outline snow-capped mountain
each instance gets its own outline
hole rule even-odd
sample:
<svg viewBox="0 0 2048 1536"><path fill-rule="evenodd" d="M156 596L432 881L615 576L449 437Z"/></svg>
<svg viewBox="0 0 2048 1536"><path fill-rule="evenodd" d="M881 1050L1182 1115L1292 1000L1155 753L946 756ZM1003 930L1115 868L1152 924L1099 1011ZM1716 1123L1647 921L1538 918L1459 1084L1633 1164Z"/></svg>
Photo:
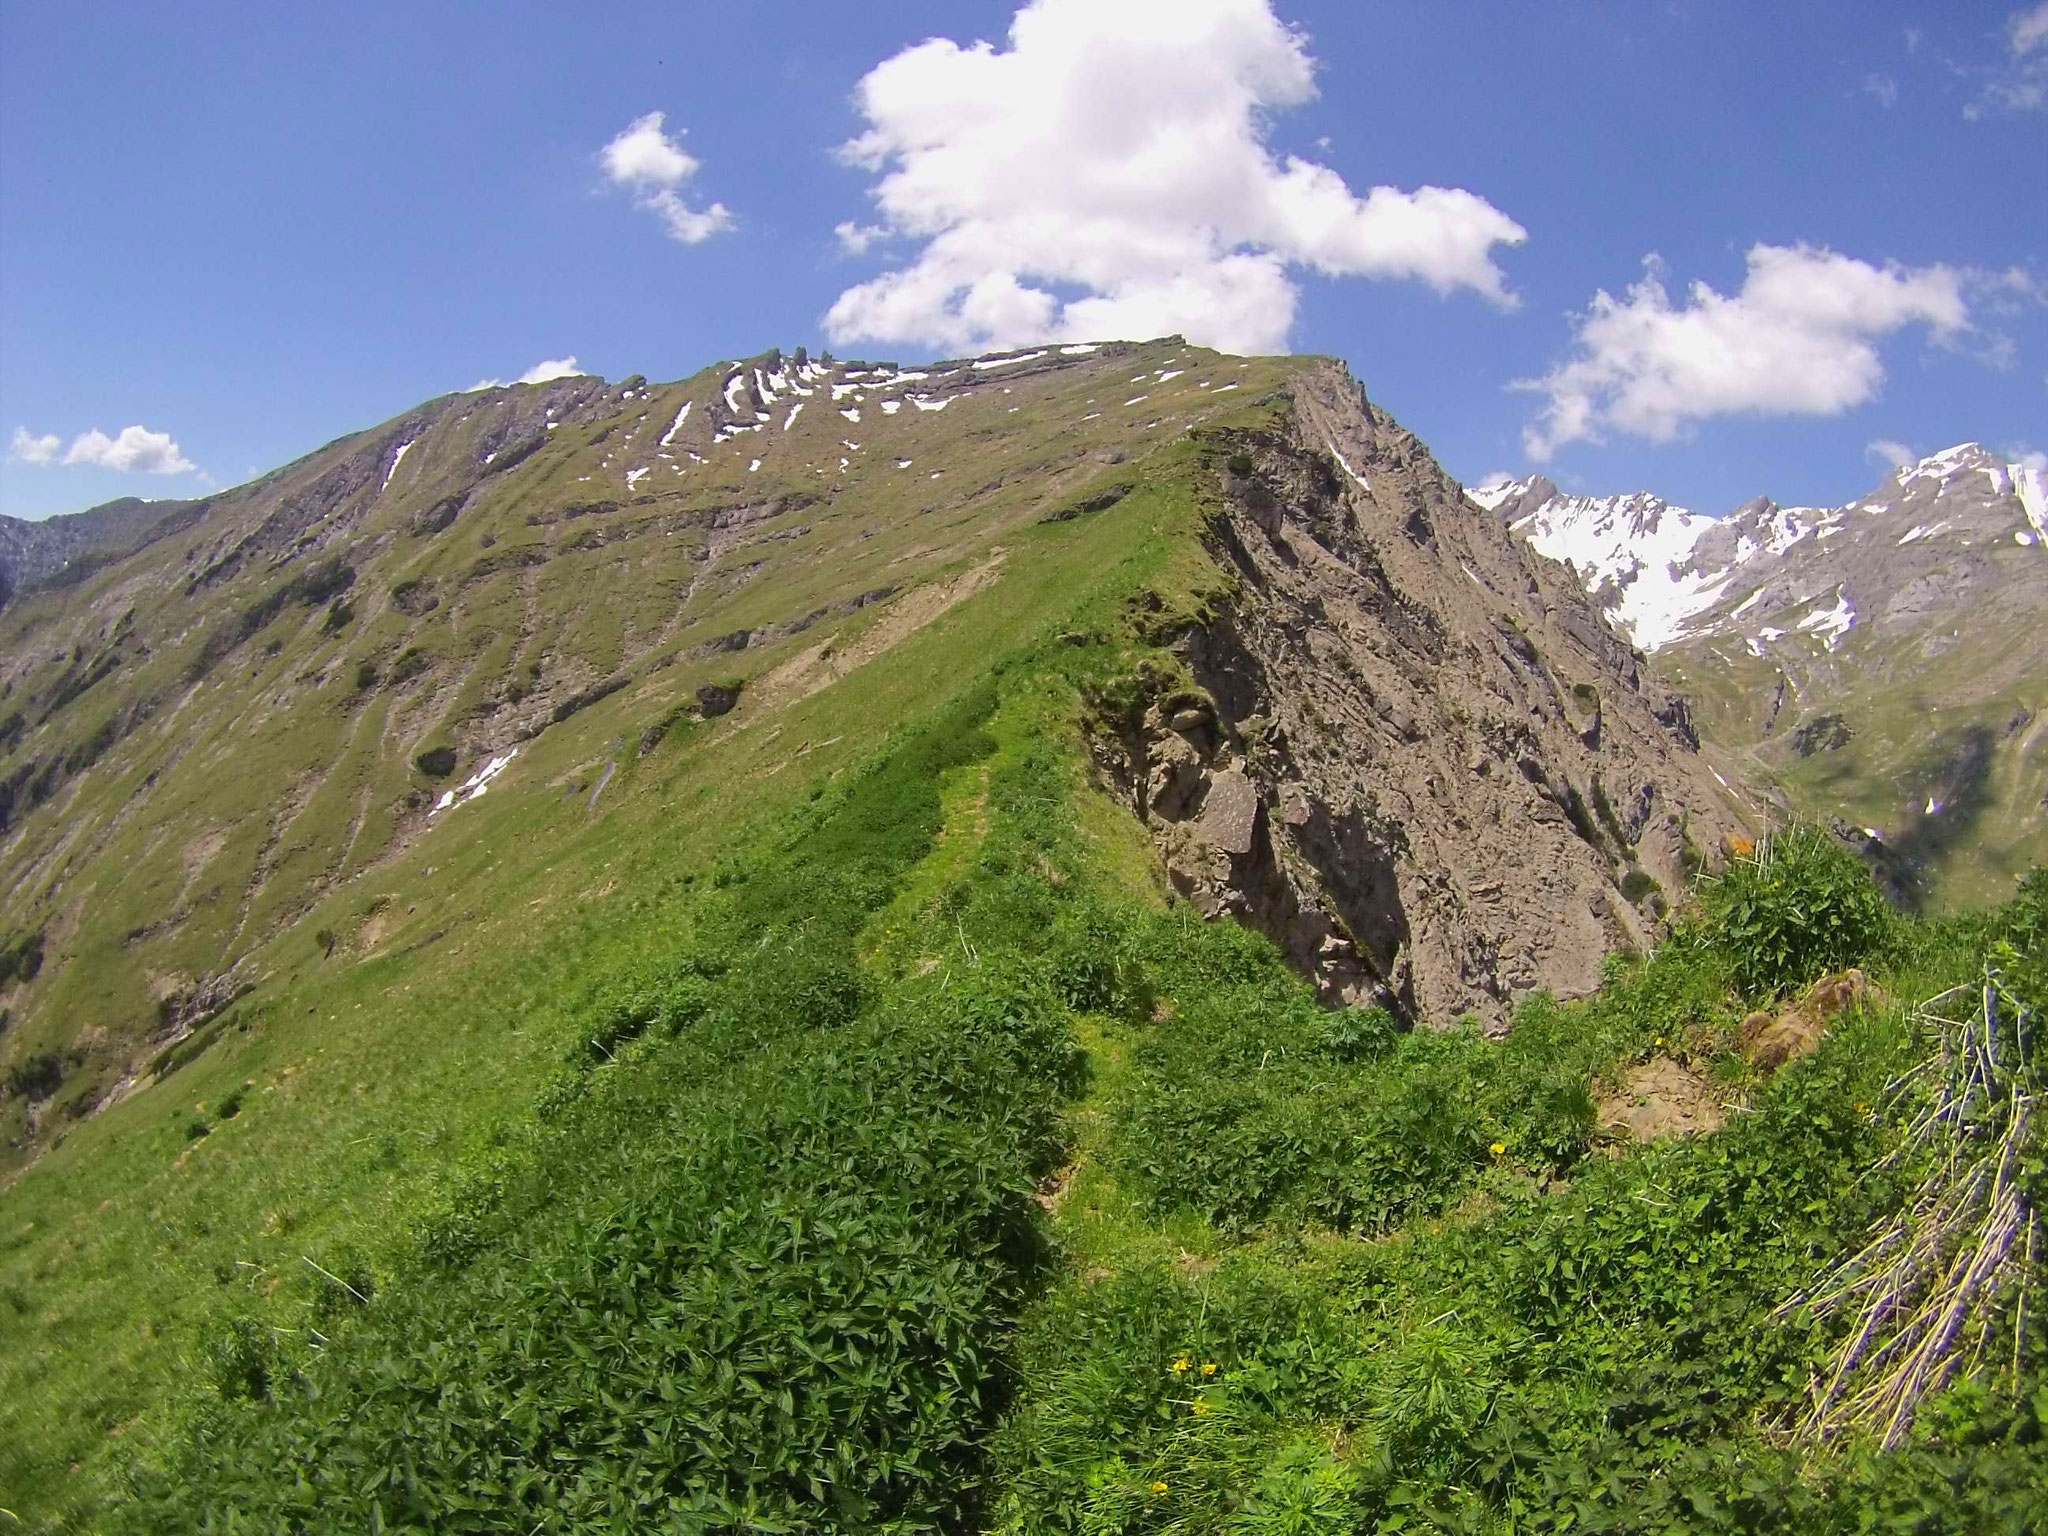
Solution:
<svg viewBox="0 0 2048 1536"><path fill-rule="evenodd" d="M1692 700L1703 733L1726 750L1748 750L1799 813L1830 825L1867 856L1896 895L1907 902L2000 899L2012 876L2048 855L2048 479L2038 459L2015 463L1968 442L1896 469L1867 494L1832 508L1784 508L1762 497L1720 517L1704 516L1651 495L1568 497L1542 477L1484 487L1471 495L1544 554L1570 564L1603 608Z"/></svg>
<svg viewBox="0 0 2048 1536"><path fill-rule="evenodd" d="M1646 651L1704 635L1741 635L1755 655L1789 637L1835 649L1872 616L1909 625L2006 576L2048 583L2048 528L2048 484L2038 463L2007 461L1967 442L1897 469L1868 494L1834 508L1782 507L1762 496L1721 517L1703 515L1646 493L1602 497L1568 496L1543 476L1489 485L1468 493L1544 554L1570 564L1616 622Z"/></svg>

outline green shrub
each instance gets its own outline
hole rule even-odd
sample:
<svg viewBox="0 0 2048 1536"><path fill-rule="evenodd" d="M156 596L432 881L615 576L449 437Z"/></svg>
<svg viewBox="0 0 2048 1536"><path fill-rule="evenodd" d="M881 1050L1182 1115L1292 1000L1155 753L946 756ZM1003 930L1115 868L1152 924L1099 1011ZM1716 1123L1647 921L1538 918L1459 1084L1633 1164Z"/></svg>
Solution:
<svg viewBox="0 0 2048 1536"><path fill-rule="evenodd" d="M24 982L32 980L38 975L44 962L45 946L45 932L41 928L18 935L0 947L0 987L5 987L18 980Z"/></svg>
<svg viewBox="0 0 2048 1536"><path fill-rule="evenodd" d="M30 1100L44 1099L53 1095L62 1084L66 1068L66 1061L61 1053L53 1049L42 1049L19 1058L8 1070L4 1085L9 1095Z"/></svg>
<svg viewBox="0 0 2048 1536"><path fill-rule="evenodd" d="M1737 984L1751 997L1769 998L1833 970L1867 959L1888 939L1894 916L1863 867L1819 827L1802 827L1764 839L1753 858L1738 859L1705 893L1706 939L1728 956Z"/></svg>
<svg viewBox="0 0 2048 1536"><path fill-rule="evenodd" d="M221 1398L229 1402L263 1400L270 1394L277 1353L274 1337L261 1322L246 1316L232 1316L222 1319L202 1339L199 1355L206 1379Z"/></svg>

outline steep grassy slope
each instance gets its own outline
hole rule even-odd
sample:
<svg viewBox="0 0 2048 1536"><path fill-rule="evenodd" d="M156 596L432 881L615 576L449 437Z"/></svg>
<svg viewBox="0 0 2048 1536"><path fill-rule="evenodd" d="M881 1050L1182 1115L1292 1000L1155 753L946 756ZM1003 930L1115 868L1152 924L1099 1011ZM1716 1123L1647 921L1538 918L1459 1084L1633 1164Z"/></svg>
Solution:
<svg viewBox="0 0 2048 1536"><path fill-rule="evenodd" d="M24 597L0 616L1 941L42 943L39 974L0 981L0 1064L31 1069L40 1091L0 1101L4 1156L15 1165L137 1080L136 1073L246 990L318 963L367 957L447 930L462 911L450 874L489 865L505 842L497 807L522 801L526 837L561 835L624 788L644 745L704 711L698 690L747 683L766 697L707 729L733 731L861 663L997 573L1003 534L1059 510L1114 467L1277 385L1281 365L1229 362L1167 344L910 374L764 359L659 388L585 378L442 399L241 489L180 510L173 531L71 583ZM435 811L439 800L515 750L485 796ZM799 735L782 743L792 773L808 743Z"/></svg>
<svg viewBox="0 0 2048 1536"><path fill-rule="evenodd" d="M1184 436L1162 462L1117 468L1130 488L1115 514L1043 521L1039 496L1009 523L967 521L914 563L937 578L910 592L960 597L950 607L931 601L890 633L892 603L868 604L840 623L836 659L861 663L830 686L833 657L772 688L765 677L818 641L808 633L764 654L722 652L699 672L721 678L752 668L759 688L730 713L707 721L674 716L689 677L611 696L534 739L490 790L270 943L267 980L240 1004L183 1040L159 1075L98 1113L64 1125L62 1141L6 1192L0 1252L0 1486L33 1508L91 1495L95 1472L189 1359L198 1322L252 1294L306 1301L313 1264L341 1244L385 1241L461 1151L523 1105L581 1029L583 1003L613 971L689 931L691 895L720 855L982 675L990 659L1133 589L1186 591L1193 576L1218 577L1194 540L1204 514L1187 492ZM911 532L862 519L851 534L900 545L934 519L906 499ZM949 573L986 571L995 543L1005 551L994 582L960 583ZM1253 423L1270 415L1234 390L1219 405Z"/></svg>
<svg viewBox="0 0 2048 1536"><path fill-rule="evenodd" d="M2001 901L2025 871L2048 861L2048 676L2032 615L1993 609L1972 614L1967 637L1852 633L1833 653L1819 639L1786 637L1764 658L1726 640L1691 640L1659 656L1660 668L1694 701L1705 734L1777 784L1793 814L1834 828L1869 861L1894 899L1915 908L1954 909Z"/></svg>
<svg viewBox="0 0 2048 1536"><path fill-rule="evenodd" d="M1886 1073L1925 1048L1904 1010L1880 1009L1768 1085L1734 1051L1748 967L1728 925L1705 924L1577 1004L1514 987L1514 1033L1404 1031L1380 1008L1327 1009L1329 973L1180 897L1160 844L1216 834L1213 894L1282 868L1299 915L1381 910L1374 869L1418 920L1395 953L1451 986L1462 935L1488 946L1503 892L1545 891L1564 921L1629 908L1625 869L1686 852L1686 816L1718 814L1674 711L1558 580L1479 527L1419 445L1318 369L1255 361L1217 402L1215 362L1168 344L959 373L972 394L834 403L826 392L711 410L774 383L721 370L641 404L589 381L468 404L477 432L539 430L530 496L498 505L490 477L435 482L367 544L333 633L291 564L234 576L289 635L190 625L132 649L134 674L219 653L168 710L243 709L241 738L184 742L191 792L223 795L232 740L309 743L290 826L324 803L389 814L383 853L293 885L299 838L222 823L215 857L249 855L236 910L254 989L224 1009L180 991L157 1069L71 1122L33 1094L43 1153L0 1197L0 1501L36 1529L712 1529L1317 1530L1391 1522L1641 1529L1674 1498L1707 1507L1765 1475L1805 1527L1955 1485L1957 1508L1995 1522L2024 1507L2039 1424L1995 1366L1936 1405L1906 1452L1873 1457L1859 1435L1806 1462L1775 1432L1841 1327L1764 1320L1905 1188L1869 1174L1913 1106L1869 1113ZM105 788L102 765L145 779L151 712L60 795L117 808L88 836L33 805L10 846L79 907L18 999L46 1040L95 994L70 980L102 895L122 891L120 849L154 814ZM547 444L621 414L658 447L683 405L711 450L741 444L704 502L579 512L580 476L647 467L592 440L551 470ZM2034 908L1990 924L1865 931L1769 971L1764 991L1860 955L1907 998L1973 975L1994 941L2039 948ZM739 499L827 408L900 424L912 466L793 510L806 458L760 503ZM1672 1061L1753 1113L1699 1142L1633 1151L1600 1134L1595 1098ZM1428 838L1549 850L1466 891L1371 839L1315 843L1319 815L1380 830L1379 793ZM366 445L337 519L362 527L466 404ZM1155 763L1208 783L1171 813L1116 777L1133 732ZM300 489L207 555L248 566ZM529 611L492 583L587 558ZM1597 775L1627 764L1650 793L1603 804ZM489 567L473 606L460 574L522 542L534 563ZM486 792L430 814L434 796L496 761ZM109 567L175 616L184 587ZM1156 424L1139 374L1189 404ZM551 637L535 677L513 611ZM457 763L430 779L410 760L445 744ZM640 532L571 548L587 526Z"/></svg>
<svg viewBox="0 0 2048 1536"><path fill-rule="evenodd" d="M790 1530L1214 1531L2027 1529L2043 1510L2038 1339L1998 1310L1964 1328L1979 1363L1888 1453L1852 1432L1817 1450L1787 1435L1845 1330L1792 1300L1924 1176L1918 1158L1889 1163L1921 1101L1885 1090L1927 1047L1906 1012L1888 1003L1842 1022L1818 1055L1764 1082L1733 1047L1748 973L1756 1002L1843 957L1872 960L1905 996L1993 963L2002 1004L2042 1005L2048 887L1991 921L1897 929L1852 889L1862 876L1815 839L1709 896L1707 917L1650 960L1620 960L1590 1004L1531 999L1512 1035L1399 1033L1384 1013L1329 1013L1261 937L1164 904L1137 828L1093 788L1074 719L1082 700L1144 651L1126 644L1026 651L766 841L724 861L684 935L639 957L586 1004L533 1114L469 1160L384 1264L336 1255L289 1308L243 1302L214 1330L169 1442L144 1449L115 1529ZM1718 1135L1636 1150L1600 1139L1593 1094L1643 1062L1680 1058L1750 1110ZM1814 893L1845 928L1769 965L1749 945L1755 911Z"/></svg>

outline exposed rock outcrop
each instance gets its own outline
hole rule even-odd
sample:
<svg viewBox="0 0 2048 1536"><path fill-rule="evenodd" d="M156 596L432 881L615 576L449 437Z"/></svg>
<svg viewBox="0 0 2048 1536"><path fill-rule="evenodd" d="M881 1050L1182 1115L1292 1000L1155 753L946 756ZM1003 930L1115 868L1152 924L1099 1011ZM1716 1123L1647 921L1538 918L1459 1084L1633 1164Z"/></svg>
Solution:
<svg viewBox="0 0 2048 1536"><path fill-rule="evenodd" d="M1341 365L1320 362L1297 374L1285 431L1231 434L1222 442L1211 551L1236 577L1236 594L1219 616L1171 638L1205 696L1160 698L1097 736L1097 761L1153 832L1176 887L1207 915L1231 915L1271 935L1333 1004L1383 1004L1408 1020L1443 1025L1468 1012L1500 1028L1517 996L1541 987L1565 997L1594 990L1608 949L1650 943L1666 897L1683 889L1694 847L1714 848L1736 819L1699 753L1683 703L1645 681L1638 656L1607 627L1566 571L1536 557L1467 499L1416 439L1371 404Z"/></svg>

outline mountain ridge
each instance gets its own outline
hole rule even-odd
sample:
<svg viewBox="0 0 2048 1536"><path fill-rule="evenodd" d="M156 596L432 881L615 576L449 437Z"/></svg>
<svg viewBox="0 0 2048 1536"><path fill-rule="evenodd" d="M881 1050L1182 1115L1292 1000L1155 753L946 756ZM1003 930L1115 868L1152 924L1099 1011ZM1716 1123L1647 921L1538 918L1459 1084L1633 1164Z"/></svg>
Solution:
<svg viewBox="0 0 2048 1536"><path fill-rule="evenodd" d="M151 524L154 536L25 595L0 615L0 862L5 940L47 942L44 974L0 1001L15 1018L0 1054L59 1053L58 1091L4 1102L17 1156L141 1085L225 1010L301 968L308 931L323 953L377 954L396 941L389 904L478 837L465 824L545 783L594 812L628 791L633 766L667 741L764 724L939 614L1010 581L1015 530L1127 517L1149 470L1220 421L1313 409L1319 435L1255 433L1224 500L1255 499L1204 535L1245 602L1284 599L1297 615L1278 629L1241 609L1229 644L1186 658L1210 701L1209 725L1185 734L1164 718L1128 722L1138 783L1173 757L1179 796L1135 795L1190 895L1266 927L1305 972L1334 977L1330 995L1441 1023L1467 1011L1495 1024L1529 987L1590 991L1607 947L1645 944L1697 855L1740 813L1701 763L1683 703L1663 696L1569 585L1545 576L1350 379L1299 359L1229 359L1168 340L1039 348L912 367L771 351L666 384L583 376L439 397ZM1448 898L1441 862L1463 866L1470 851L1424 825L1477 815L1558 877L1553 888L1497 888L1478 908ZM1218 780L1244 822L1224 834L1202 819ZM1238 741L1250 716L1281 732L1253 754ZM1363 705L1297 707L1289 690Z"/></svg>

